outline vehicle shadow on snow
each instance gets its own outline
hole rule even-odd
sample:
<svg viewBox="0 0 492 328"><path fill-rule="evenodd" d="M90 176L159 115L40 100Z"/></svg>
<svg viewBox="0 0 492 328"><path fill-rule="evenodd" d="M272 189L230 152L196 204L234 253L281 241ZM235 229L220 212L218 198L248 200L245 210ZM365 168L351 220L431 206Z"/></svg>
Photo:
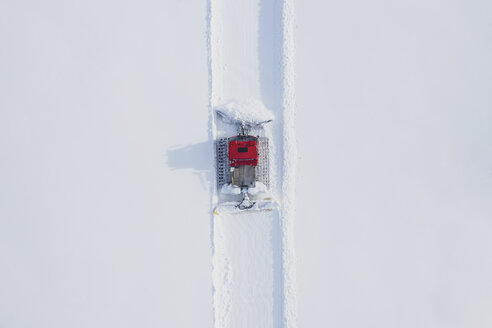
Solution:
<svg viewBox="0 0 492 328"><path fill-rule="evenodd" d="M166 151L167 163L168 167L172 170L181 170L186 169L190 170L199 177L203 188L209 188L212 177L212 167L211 163L213 160L213 156L212 147L209 141L190 145L181 146L183 145L169 147Z"/></svg>

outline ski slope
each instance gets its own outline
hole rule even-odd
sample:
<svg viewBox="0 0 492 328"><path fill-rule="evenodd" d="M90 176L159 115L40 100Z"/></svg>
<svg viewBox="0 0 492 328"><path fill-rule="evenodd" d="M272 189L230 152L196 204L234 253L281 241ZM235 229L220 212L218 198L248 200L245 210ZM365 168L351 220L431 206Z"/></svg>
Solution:
<svg viewBox="0 0 492 328"><path fill-rule="evenodd" d="M0 1L0 272L0 327L18 328L197 327L219 328L264 327L491 328L492 322L492 129L491 2L476 0L386 1L251 0L131 1L101 0L74 1L50 0ZM211 213L217 198L214 175L213 140L221 132L212 114L214 108L232 100L260 100L276 117L270 129L273 149L272 190L281 206L277 212L215 216ZM296 212L296 267L294 271L293 226L294 205ZM296 161L300 168L294 196ZM296 156L294 122L300 153ZM294 25L296 61L294 65Z"/></svg>
<svg viewBox="0 0 492 328"><path fill-rule="evenodd" d="M285 93L285 70L284 23L283 15L285 8L282 2L272 1L237 1L211 0L209 10L210 107L213 139L218 137L221 124L213 113L214 109L230 101L247 101L262 102L273 114L275 118L267 128L271 151L271 192L280 204L291 203L290 195L283 192L287 187L284 181L287 169L283 164L284 156L290 156L291 147L285 147L285 138L294 130L284 125L289 108L284 105L291 95ZM285 237L288 232L289 212L275 210L271 212L230 214L222 213L212 217L213 233L213 271L215 327L292 327L294 321L292 316L294 295L290 294L287 304L285 290L289 290L293 270L288 257L291 245Z"/></svg>

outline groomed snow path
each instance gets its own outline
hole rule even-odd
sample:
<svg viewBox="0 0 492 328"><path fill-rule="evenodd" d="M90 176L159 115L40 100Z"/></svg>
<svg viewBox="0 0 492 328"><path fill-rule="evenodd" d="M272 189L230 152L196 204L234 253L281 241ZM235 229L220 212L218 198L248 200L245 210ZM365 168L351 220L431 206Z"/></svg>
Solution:
<svg viewBox="0 0 492 328"><path fill-rule="evenodd" d="M209 0L208 17L211 139L215 139L217 133L213 108L231 100L259 100L276 116L273 124L271 145L273 149L271 178L273 194L281 205L281 211L212 216L214 309L214 328L235 327L295 327L295 304L293 254L291 246L292 229L295 152L293 137L293 125L292 44L292 7L290 1L262 0L243 1L237 0Z"/></svg>

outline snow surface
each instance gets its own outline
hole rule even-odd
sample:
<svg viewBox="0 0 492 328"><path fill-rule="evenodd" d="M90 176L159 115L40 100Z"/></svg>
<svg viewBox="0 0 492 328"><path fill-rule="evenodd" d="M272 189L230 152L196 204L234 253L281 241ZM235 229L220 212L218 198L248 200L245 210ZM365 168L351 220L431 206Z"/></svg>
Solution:
<svg viewBox="0 0 492 328"><path fill-rule="evenodd" d="M282 279L280 258L281 246L278 211L272 212L259 212L214 216L214 271L213 275L215 291L214 297L215 327L281 327L281 289Z"/></svg>
<svg viewBox="0 0 492 328"><path fill-rule="evenodd" d="M492 327L492 70L491 24L492 3L480 1L352 1L324 2L307 0L296 2L296 103L296 121L300 161L296 193L297 204L296 239L299 327L332 327L343 328L366 327L391 328L398 327L467 328Z"/></svg>
<svg viewBox="0 0 492 328"><path fill-rule="evenodd" d="M0 1L0 327L18 328L115 327L212 327L210 211L212 143L208 135L207 54L205 37L206 23L206 3L202 1L45 1Z"/></svg>

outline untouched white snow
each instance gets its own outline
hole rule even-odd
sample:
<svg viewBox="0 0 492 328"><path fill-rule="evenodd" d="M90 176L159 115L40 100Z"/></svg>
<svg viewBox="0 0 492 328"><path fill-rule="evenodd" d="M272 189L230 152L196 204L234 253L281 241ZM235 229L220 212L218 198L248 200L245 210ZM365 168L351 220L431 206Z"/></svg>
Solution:
<svg viewBox="0 0 492 328"><path fill-rule="evenodd" d="M206 5L204 1L41 1L0 1L0 326L9 328L212 327L211 255L210 246L210 197L212 145L207 132L208 109L206 43L204 39Z"/></svg>
<svg viewBox="0 0 492 328"><path fill-rule="evenodd" d="M296 2L296 72L297 132L300 161L297 192L296 249L298 261L298 327L376 328L483 328L492 327L492 56L491 1L350 1L328 2L304 0Z"/></svg>

